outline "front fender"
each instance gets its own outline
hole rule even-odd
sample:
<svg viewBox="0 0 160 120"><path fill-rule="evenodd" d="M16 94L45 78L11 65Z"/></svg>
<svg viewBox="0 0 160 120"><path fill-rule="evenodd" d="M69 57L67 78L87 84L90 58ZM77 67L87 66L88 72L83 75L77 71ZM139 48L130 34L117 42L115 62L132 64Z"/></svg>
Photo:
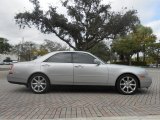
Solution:
<svg viewBox="0 0 160 120"><path fill-rule="evenodd" d="M108 85L113 86L115 86L116 81L119 77L120 76L123 74L131 74L135 75L138 79L140 79L140 75L142 74L146 74L146 73L145 69L138 67L125 66L119 65L110 65L109 68L109 76Z"/></svg>

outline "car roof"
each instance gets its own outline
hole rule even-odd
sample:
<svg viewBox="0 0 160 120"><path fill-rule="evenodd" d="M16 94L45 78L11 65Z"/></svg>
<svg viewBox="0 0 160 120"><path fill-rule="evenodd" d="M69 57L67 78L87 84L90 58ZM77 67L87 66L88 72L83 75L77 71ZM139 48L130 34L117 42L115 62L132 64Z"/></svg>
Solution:
<svg viewBox="0 0 160 120"><path fill-rule="evenodd" d="M57 52L55 53L64 52L78 52L85 53L89 53L85 51L55 51L54 52L50 52L50 53L54 53Z"/></svg>
<svg viewBox="0 0 160 120"><path fill-rule="evenodd" d="M101 63L105 64L103 61L96 56L95 56L92 54L88 52L82 51L53 51L55 52L51 52L41 57L34 60L32 61L35 62L42 62L53 55L57 53L67 52L66 53L68 52L69 53L86 53L96 58L97 60L98 58L101 62Z"/></svg>
<svg viewBox="0 0 160 120"><path fill-rule="evenodd" d="M41 56L41 57L34 60L32 61L37 62L41 62L45 60L47 58L48 58L53 55L57 53L67 52L65 53L69 52L67 53L86 53L91 54L89 52L81 51L53 51L55 52L51 52L43 56Z"/></svg>
<svg viewBox="0 0 160 120"><path fill-rule="evenodd" d="M55 52L51 52L47 54L52 54L52 55L56 53L66 52L73 53L86 53L91 54L91 53L84 51L53 51Z"/></svg>

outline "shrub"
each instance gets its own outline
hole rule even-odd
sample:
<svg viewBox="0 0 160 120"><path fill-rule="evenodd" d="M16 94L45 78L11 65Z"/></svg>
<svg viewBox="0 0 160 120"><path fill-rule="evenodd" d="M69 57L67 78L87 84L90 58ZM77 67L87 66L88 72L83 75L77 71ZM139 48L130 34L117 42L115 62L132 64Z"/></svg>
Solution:
<svg viewBox="0 0 160 120"><path fill-rule="evenodd" d="M132 60L131 65L136 66L147 66L147 63L145 62L141 62L133 61ZM115 62L112 64L118 64L125 65L129 65L129 63L127 62Z"/></svg>

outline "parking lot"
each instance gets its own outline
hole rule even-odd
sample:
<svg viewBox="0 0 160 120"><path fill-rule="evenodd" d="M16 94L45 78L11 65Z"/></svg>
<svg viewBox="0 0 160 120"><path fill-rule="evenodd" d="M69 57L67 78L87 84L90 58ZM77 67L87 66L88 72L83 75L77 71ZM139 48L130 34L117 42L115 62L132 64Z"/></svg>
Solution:
<svg viewBox="0 0 160 120"><path fill-rule="evenodd" d="M150 75L152 76L153 80L152 86L148 89L143 89L139 90L137 94L128 96L117 93L113 87L87 87L83 86L79 87L69 86L59 86L53 87L49 93L45 94L34 94L30 91L24 86L16 85L8 83L6 79L7 71L0 71L0 119L41 119L64 118L75 118L98 117L102 117L125 116L137 116L156 115L160 115L160 69L148 69Z"/></svg>

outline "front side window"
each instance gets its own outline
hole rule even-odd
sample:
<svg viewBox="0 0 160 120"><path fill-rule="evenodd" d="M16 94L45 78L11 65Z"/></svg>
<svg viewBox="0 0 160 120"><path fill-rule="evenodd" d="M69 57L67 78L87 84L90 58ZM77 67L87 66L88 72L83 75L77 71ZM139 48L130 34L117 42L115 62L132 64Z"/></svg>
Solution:
<svg viewBox="0 0 160 120"><path fill-rule="evenodd" d="M52 56L43 62L49 62L62 63L72 63L71 53L66 53L68 52L64 53L66 52L62 53L58 53Z"/></svg>
<svg viewBox="0 0 160 120"><path fill-rule="evenodd" d="M86 53L73 53L73 62L76 63L89 64L95 64L94 62L95 58L92 56Z"/></svg>

